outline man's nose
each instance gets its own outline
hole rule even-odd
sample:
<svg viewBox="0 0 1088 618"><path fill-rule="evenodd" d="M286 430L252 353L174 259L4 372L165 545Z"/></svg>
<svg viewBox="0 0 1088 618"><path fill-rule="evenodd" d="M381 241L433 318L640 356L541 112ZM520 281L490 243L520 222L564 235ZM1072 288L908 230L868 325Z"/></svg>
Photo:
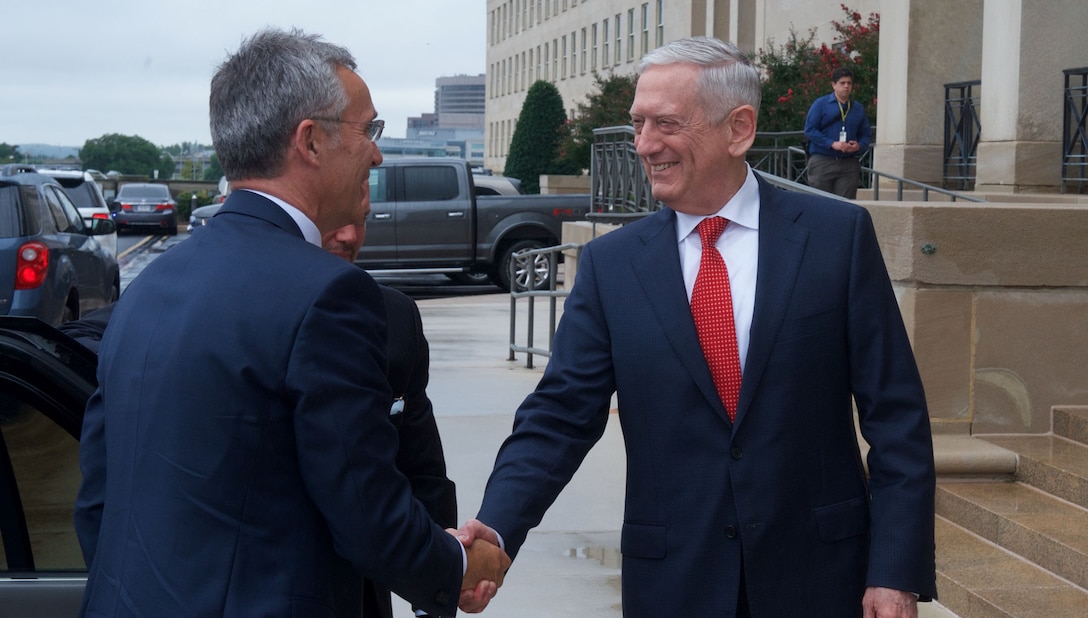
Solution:
<svg viewBox="0 0 1088 618"><path fill-rule="evenodd" d="M644 157L657 151L660 149L660 141L657 137L656 132L648 126L644 126L640 132L634 136L634 141L635 149L637 154Z"/></svg>

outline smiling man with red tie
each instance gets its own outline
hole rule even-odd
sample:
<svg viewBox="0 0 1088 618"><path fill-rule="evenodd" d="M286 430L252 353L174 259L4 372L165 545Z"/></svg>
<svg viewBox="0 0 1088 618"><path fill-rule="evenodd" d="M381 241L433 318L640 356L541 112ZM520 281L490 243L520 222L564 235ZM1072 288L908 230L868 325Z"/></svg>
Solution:
<svg viewBox="0 0 1088 618"><path fill-rule="evenodd" d="M627 491L621 542L625 617L698 616L916 617L917 601L935 597L933 442L922 384L869 214L857 205L777 190L749 168L744 157L754 141L760 96L759 72L735 46L700 36L669 43L643 58L631 115L637 148L656 198L668 207L585 245L544 377L516 414L513 432L501 447L477 518L461 527L469 535L502 543L513 557L606 428L611 395L615 392L627 451ZM856 436L854 401L860 430L871 446L866 474Z"/></svg>

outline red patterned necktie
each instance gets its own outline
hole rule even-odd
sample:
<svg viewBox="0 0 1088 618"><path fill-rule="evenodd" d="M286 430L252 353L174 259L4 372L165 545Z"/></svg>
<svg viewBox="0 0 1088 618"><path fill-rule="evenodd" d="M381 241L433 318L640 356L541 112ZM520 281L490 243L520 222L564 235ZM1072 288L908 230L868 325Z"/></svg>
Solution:
<svg viewBox="0 0 1088 618"><path fill-rule="evenodd" d="M701 345L719 395L731 421L735 420L737 403L741 384L741 373L728 274L725 263L715 244L728 223L727 219L715 216L705 219L696 226L702 243L702 256L691 299L691 309Z"/></svg>

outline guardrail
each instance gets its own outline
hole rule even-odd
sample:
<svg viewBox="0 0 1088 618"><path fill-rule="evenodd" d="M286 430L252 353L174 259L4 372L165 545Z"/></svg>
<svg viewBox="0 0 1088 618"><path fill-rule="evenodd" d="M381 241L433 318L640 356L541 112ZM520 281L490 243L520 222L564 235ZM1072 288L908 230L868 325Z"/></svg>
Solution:
<svg viewBox="0 0 1088 618"><path fill-rule="evenodd" d="M515 361L517 352L526 353L526 368L533 368L533 355L550 357L552 344L557 324L558 301L569 296L569 289L557 289L558 266L560 254L564 251L573 249L580 253L582 245L577 243L568 243L563 245L534 249L528 249L517 252L510 261L510 281L516 281L515 272L518 261L529 260L537 255L550 254L549 266L548 289L540 290L534 289L536 282L534 277L529 277L527 283L529 288L520 292L513 285L510 294L510 331L508 360ZM547 348L540 348L535 346L535 304L537 298L548 298L548 313ZM527 333L525 345L517 345L517 301L523 298L527 299Z"/></svg>

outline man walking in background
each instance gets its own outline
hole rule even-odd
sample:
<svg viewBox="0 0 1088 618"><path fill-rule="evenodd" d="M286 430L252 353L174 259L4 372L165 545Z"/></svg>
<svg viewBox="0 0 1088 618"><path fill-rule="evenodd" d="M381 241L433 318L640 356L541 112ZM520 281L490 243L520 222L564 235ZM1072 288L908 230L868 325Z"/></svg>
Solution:
<svg viewBox="0 0 1088 618"><path fill-rule="evenodd" d="M860 158L870 147L871 128L864 106L851 98L854 82L854 74L850 69L841 67L833 71L831 81L832 93L818 98L812 105L807 115L804 128L805 136L809 143L808 182L812 187L850 199L855 199L860 178Z"/></svg>

